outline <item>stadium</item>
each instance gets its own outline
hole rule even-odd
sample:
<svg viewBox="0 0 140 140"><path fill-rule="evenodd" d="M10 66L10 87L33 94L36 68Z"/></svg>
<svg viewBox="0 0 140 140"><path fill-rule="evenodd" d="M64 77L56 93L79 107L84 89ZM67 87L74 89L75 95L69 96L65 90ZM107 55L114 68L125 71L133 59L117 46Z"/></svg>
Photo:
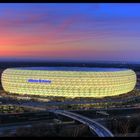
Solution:
<svg viewBox="0 0 140 140"><path fill-rule="evenodd" d="M130 69L118 68L96 68L74 67L20 67L18 68L9 68L3 71L1 79L3 89L7 92L13 94L31 95L50 96L68 97L72 98L79 97L95 97L99 98L109 96L113 96L122 94L127 93L133 90L135 86L136 82L136 75L134 71Z"/></svg>

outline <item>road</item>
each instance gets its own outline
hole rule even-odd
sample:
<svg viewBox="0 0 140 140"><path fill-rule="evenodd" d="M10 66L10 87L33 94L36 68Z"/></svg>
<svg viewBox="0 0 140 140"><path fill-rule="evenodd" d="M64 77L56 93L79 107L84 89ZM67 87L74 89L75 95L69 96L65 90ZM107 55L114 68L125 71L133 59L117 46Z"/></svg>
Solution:
<svg viewBox="0 0 140 140"><path fill-rule="evenodd" d="M44 120L39 120L37 121L36 119L35 121L31 121L21 122L17 123L7 124L0 125L0 134L4 134L2 133L9 131L11 133L17 132L15 131L19 128L27 127L25 128L33 127L31 126L37 124L41 122L44 123L42 122L46 123L48 121Z"/></svg>
<svg viewBox="0 0 140 140"><path fill-rule="evenodd" d="M78 121L84 124L88 125L92 133L95 135L95 133L100 137L113 137L112 133L103 126L93 120L90 119L81 115L74 113L66 111L60 110L51 110L50 113L56 113L61 115L66 116L73 119ZM23 127L30 127L34 124L36 124L40 122L40 121L43 122L44 120L44 123L47 122L47 118L48 112L45 116L45 111L44 113L42 112L43 114L40 113L40 116L39 114L34 118L33 118L30 120L29 120L22 122L12 123L6 124L2 124L0 127L0 134L1 134L6 131L8 130L12 132L13 134L16 130L16 129L22 126ZM24 117L23 119L21 115L21 120L24 119Z"/></svg>
<svg viewBox="0 0 140 140"><path fill-rule="evenodd" d="M54 112L54 113L69 117L70 118L71 118L80 122L86 125L88 125L92 133L95 134L95 133L100 137L113 137L113 134L106 128L97 122L93 120L78 114L67 111L61 110L53 110L49 112Z"/></svg>
<svg viewBox="0 0 140 140"><path fill-rule="evenodd" d="M9 103L21 105L22 103L22 105L26 105L28 106L33 105L34 107L36 106L40 107L47 106L53 106L51 105L55 106L62 105L66 104L65 105L80 104L88 104L101 103L110 102L108 103L119 102L127 102L129 100L133 100L137 98L138 99L140 99L140 97L134 97L130 99L129 98L113 99L101 100L87 101L89 100L85 101L80 100L82 101L65 101L61 102L60 100L60 102L54 101L45 102L35 101L21 100L19 101L15 99L11 99L6 97L1 97L0 100L1 104Z"/></svg>

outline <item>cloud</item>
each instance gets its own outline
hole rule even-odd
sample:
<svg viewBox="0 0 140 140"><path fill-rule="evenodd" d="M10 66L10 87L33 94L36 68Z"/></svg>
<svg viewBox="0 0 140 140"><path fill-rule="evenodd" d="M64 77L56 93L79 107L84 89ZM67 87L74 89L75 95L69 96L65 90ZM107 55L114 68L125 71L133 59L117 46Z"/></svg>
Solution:
<svg viewBox="0 0 140 140"><path fill-rule="evenodd" d="M50 56L55 56L60 57L60 55L65 56L74 56L76 59L76 54L80 57L87 56L87 58L98 58L103 56L107 58L107 56L111 51L113 55L114 54L113 50L117 51L118 50L122 51L121 47L127 49L131 45L135 46L139 46L134 43L140 44L138 38L140 34L140 17L134 15L135 11L133 6L133 12L130 11L131 7L124 12L122 6L120 11L116 11L119 9L119 5L116 6L114 12L112 5L96 4L86 4L82 5L70 4L71 5L63 4L58 5L56 4L35 4L26 4L21 5L15 4L14 6L10 5L1 8L1 5L0 8L0 55L5 55L7 51L7 56L11 54L12 55L24 56L29 55L38 56L46 56L46 54ZM117 54L114 58L118 59L117 56L122 57ZM87 46L87 51L82 49ZM93 53L95 57L91 57ZM65 50L69 48L69 51ZM125 17L125 13L127 13ZM120 46L116 48L116 46ZM107 49L107 51L104 50Z"/></svg>

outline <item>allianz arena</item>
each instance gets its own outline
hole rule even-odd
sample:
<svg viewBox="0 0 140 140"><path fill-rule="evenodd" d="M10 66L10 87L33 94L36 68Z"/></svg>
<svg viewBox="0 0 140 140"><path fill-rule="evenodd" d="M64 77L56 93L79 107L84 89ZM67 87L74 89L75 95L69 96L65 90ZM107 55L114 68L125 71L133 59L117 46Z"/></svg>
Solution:
<svg viewBox="0 0 140 140"><path fill-rule="evenodd" d="M1 79L2 81L2 85L5 91L9 93L18 94L30 95L51 96L72 97L70 98L79 97L100 97L113 96L123 94L131 91L135 87L136 81L136 75L134 71L129 69L109 68L96 68L74 67L26 67L20 68L9 68L3 71Z"/></svg>

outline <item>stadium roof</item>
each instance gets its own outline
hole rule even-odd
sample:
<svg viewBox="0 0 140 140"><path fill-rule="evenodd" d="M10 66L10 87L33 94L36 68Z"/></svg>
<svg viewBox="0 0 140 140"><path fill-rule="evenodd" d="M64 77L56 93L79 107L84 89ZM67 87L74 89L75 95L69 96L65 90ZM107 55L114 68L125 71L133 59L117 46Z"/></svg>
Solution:
<svg viewBox="0 0 140 140"><path fill-rule="evenodd" d="M103 68L93 67L95 68L91 67L93 68L89 67L20 67L16 68L11 68L13 69L28 70L41 70L56 71L90 71L101 72L105 72L103 71L107 72L110 71L108 72L115 71L119 71L128 70L130 69L122 68Z"/></svg>

